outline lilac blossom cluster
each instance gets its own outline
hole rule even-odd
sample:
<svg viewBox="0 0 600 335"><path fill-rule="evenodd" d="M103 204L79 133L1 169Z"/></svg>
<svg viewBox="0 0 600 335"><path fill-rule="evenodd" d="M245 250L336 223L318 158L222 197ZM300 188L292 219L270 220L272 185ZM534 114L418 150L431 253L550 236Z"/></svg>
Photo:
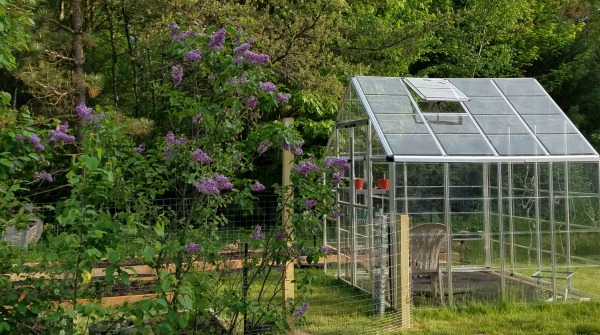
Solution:
<svg viewBox="0 0 600 335"><path fill-rule="evenodd" d="M183 68L179 65L175 65L173 66L172 67L172 80L175 86L180 85L183 79Z"/></svg>
<svg viewBox="0 0 600 335"><path fill-rule="evenodd" d="M58 127L58 130L51 130L49 131L50 137L51 138L47 140L47 144L48 143L55 146L60 142L67 143L71 143L75 141L75 137L67 134L68 126L68 122L65 122Z"/></svg>
<svg viewBox="0 0 600 335"><path fill-rule="evenodd" d="M206 194L219 194L221 190L231 190L234 186L229 180L228 178L224 176L216 173L214 179L208 178L203 177L200 182L193 183L193 186L200 192Z"/></svg>
<svg viewBox="0 0 600 335"><path fill-rule="evenodd" d="M222 28L210 36L211 41L207 44L207 47L217 49L222 49L224 41L225 41L226 29Z"/></svg>
<svg viewBox="0 0 600 335"><path fill-rule="evenodd" d="M337 185L341 184L345 175L345 171L349 169L350 166L346 159L335 157L330 156L325 158L325 167L328 168L333 169L331 176L332 178L332 182Z"/></svg>
<svg viewBox="0 0 600 335"><path fill-rule="evenodd" d="M274 83L270 82L259 82L260 89L265 92L271 92L276 91L276 87Z"/></svg>
<svg viewBox="0 0 600 335"><path fill-rule="evenodd" d="M33 178L34 181L41 181L52 182L53 180L53 178L51 174L44 171L40 172L35 172Z"/></svg>
<svg viewBox="0 0 600 335"><path fill-rule="evenodd" d="M248 107L253 108L255 108L258 104L258 99L254 96L252 96L246 100L245 103Z"/></svg>
<svg viewBox="0 0 600 335"><path fill-rule="evenodd" d="M307 302L303 302L301 305L301 306L296 307L293 314L293 317L296 319L304 317L309 308L309 306Z"/></svg>
<svg viewBox="0 0 600 335"><path fill-rule="evenodd" d="M175 42L180 42L188 38L194 38L197 36L196 35L193 31L189 30L185 32L181 32L180 28L176 22L172 22L169 24L171 31L170 29L170 34L172 37L172 41Z"/></svg>
<svg viewBox="0 0 600 335"><path fill-rule="evenodd" d="M174 149L183 145L187 143L188 141L187 137L183 137L176 139L174 135L171 131L169 131L166 136L166 142L167 144L163 147L164 155L165 153L164 159L167 160L173 158L173 153L172 153Z"/></svg>
<svg viewBox="0 0 600 335"><path fill-rule="evenodd" d="M196 243L190 243L186 245L184 249L185 249L186 252L190 254L194 254L197 253L200 249L200 245Z"/></svg>
<svg viewBox="0 0 600 335"><path fill-rule="evenodd" d="M293 167L293 169L296 173L297 173L305 177L311 172L314 171L319 171L319 168L312 162L308 161L304 161Z"/></svg>
<svg viewBox="0 0 600 335"><path fill-rule="evenodd" d="M92 122L102 119L104 116L103 112L102 114L94 115L92 109L88 107L84 104L79 104L76 108L76 112L78 115L80 117L84 120L89 123Z"/></svg>
<svg viewBox="0 0 600 335"><path fill-rule="evenodd" d="M249 50L244 52L244 58L249 62L255 64L264 65L268 65L270 60L270 56L267 54L257 54Z"/></svg>
<svg viewBox="0 0 600 335"><path fill-rule="evenodd" d="M256 184L251 185L251 190L254 192L259 192L265 190L265 186L259 182L254 183Z"/></svg>
<svg viewBox="0 0 600 335"><path fill-rule="evenodd" d="M212 162L212 160L205 152L200 149L196 149L192 154L194 161L199 162L203 164L208 164Z"/></svg>
<svg viewBox="0 0 600 335"><path fill-rule="evenodd" d="M304 207L308 209L311 208L315 207L317 203L317 200L313 199L307 199L304 204Z"/></svg>
<svg viewBox="0 0 600 335"><path fill-rule="evenodd" d="M287 93L279 92L276 98L276 101L281 104L286 104L288 103L290 98L291 98L291 94Z"/></svg>
<svg viewBox="0 0 600 335"><path fill-rule="evenodd" d="M28 142L38 151L44 151L45 149L45 147L41 144L41 140L35 133L31 133L30 138L29 136Z"/></svg>
<svg viewBox="0 0 600 335"><path fill-rule="evenodd" d="M304 145L304 141L301 140L301 141L297 143L299 144L293 145L286 141L282 146L282 148L286 151L291 151L293 150L295 155L298 156L302 155L303 152L302 147L303 143Z"/></svg>
<svg viewBox="0 0 600 335"><path fill-rule="evenodd" d="M252 233L251 237L256 240L263 240L265 239L265 235L263 231L262 233L262 229L260 225L256 225L255 228L254 232Z"/></svg>
<svg viewBox="0 0 600 335"><path fill-rule="evenodd" d="M322 252L326 254L330 252L331 250L331 248L329 246L325 245L324 244L321 248L321 252Z"/></svg>
<svg viewBox="0 0 600 335"><path fill-rule="evenodd" d="M261 155L263 154L271 147L272 143L271 141L265 140L259 144L259 145L257 149L258 154Z"/></svg>
<svg viewBox="0 0 600 335"><path fill-rule="evenodd" d="M143 143L138 146L139 147L134 148L134 154L137 155L141 154L142 153L146 150L146 145Z"/></svg>
<svg viewBox="0 0 600 335"><path fill-rule="evenodd" d="M196 62L200 60L201 58L201 54L200 50L196 49L195 50L191 50L185 53L183 58L184 62Z"/></svg>
<svg viewBox="0 0 600 335"><path fill-rule="evenodd" d="M344 214L341 210L337 210L332 212L329 214L329 216L331 219L336 219L345 215Z"/></svg>

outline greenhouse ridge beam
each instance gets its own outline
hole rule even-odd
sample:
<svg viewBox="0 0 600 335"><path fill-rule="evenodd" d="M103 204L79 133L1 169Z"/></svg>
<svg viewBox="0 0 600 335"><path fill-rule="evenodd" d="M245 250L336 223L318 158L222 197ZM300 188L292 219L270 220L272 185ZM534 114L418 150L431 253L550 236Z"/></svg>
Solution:
<svg viewBox="0 0 600 335"><path fill-rule="evenodd" d="M600 159L599 155L580 155L550 156L414 156L390 155L385 158L389 162L427 163L439 163L450 162L448 163L472 162L476 161L480 163L514 163L559 162L598 162Z"/></svg>

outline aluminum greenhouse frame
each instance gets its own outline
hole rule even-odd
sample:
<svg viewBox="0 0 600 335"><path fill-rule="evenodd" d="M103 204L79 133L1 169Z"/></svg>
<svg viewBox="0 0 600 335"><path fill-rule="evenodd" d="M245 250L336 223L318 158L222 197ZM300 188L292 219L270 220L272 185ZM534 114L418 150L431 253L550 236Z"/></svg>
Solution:
<svg viewBox="0 0 600 335"><path fill-rule="evenodd" d="M395 289L400 278L394 256L407 238L398 238L397 217L404 212L410 216L410 227L423 223L440 223L446 226L446 240L440 258L447 301L452 304L463 289L452 279L460 273L493 272L499 280L499 298L505 299L510 293L507 282L519 278L545 288L545 300L567 299L567 295L590 298L594 293L585 294L586 287L578 285L578 278L593 277L600 262L600 176L599 155L537 81L529 78L479 79L445 79L378 77L352 77L347 89L328 146L330 152L351 162L350 182L340 186L337 199L344 210L344 216L326 225L324 241L337 252L337 258L330 256L326 269L348 283L372 294L376 312L393 305Z"/></svg>

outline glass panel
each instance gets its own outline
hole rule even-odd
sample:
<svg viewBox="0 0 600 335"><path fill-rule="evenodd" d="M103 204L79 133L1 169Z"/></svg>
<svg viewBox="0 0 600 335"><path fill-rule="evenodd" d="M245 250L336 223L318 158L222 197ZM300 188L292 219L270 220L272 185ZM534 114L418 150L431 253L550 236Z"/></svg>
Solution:
<svg viewBox="0 0 600 335"><path fill-rule="evenodd" d="M334 151L339 149L339 154L342 155L346 155L346 156L350 154L349 140L350 138L349 128L344 128L342 129L338 129L337 131L338 133L337 138L338 144L338 148L333 147Z"/></svg>
<svg viewBox="0 0 600 335"><path fill-rule="evenodd" d="M397 134L388 134L386 138L394 155L408 155L423 156L440 155L442 154L431 135L419 135L411 134L407 135Z"/></svg>
<svg viewBox="0 0 600 335"><path fill-rule="evenodd" d="M446 79L428 78L406 78L405 80L418 95L425 100L440 101L451 101L468 100L467 96L463 94L460 90L455 87Z"/></svg>
<svg viewBox="0 0 600 335"><path fill-rule="evenodd" d="M448 155L494 155L493 151L483 138L481 135L468 135L464 134L458 135L442 135L438 135L438 138Z"/></svg>
<svg viewBox="0 0 600 335"><path fill-rule="evenodd" d="M355 127L354 130L354 150L356 155L361 155L363 156L367 154L367 126L366 125L364 126Z"/></svg>
<svg viewBox="0 0 600 335"><path fill-rule="evenodd" d="M428 134L429 132L421 116L417 114L412 115L386 114L376 115L376 118L382 131L386 134Z"/></svg>
<svg viewBox="0 0 600 335"><path fill-rule="evenodd" d="M480 115L474 116L475 119L486 134L528 134L530 133L527 127L526 127L518 116L513 114L514 115Z"/></svg>
<svg viewBox="0 0 600 335"><path fill-rule="evenodd" d="M507 78L503 79L492 79L498 86L501 90L506 96L530 96L535 95L546 96L546 92L544 90L535 79L529 78Z"/></svg>
<svg viewBox="0 0 600 335"><path fill-rule="evenodd" d="M406 95L407 93L402 82L400 78L392 77L356 77L364 94L367 95Z"/></svg>
<svg viewBox="0 0 600 335"><path fill-rule="evenodd" d="M571 123L564 115L522 115L523 118L534 132L538 134L543 133L549 133L556 134L569 133L574 134L578 133L577 130Z"/></svg>
<svg viewBox="0 0 600 335"><path fill-rule="evenodd" d="M446 134L478 134L479 132L475 125L471 119L464 115L433 114L435 115L425 115L425 118L429 123L431 127L435 133Z"/></svg>
<svg viewBox="0 0 600 335"><path fill-rule="evenodd" d="M422 113L466 113L466 112L461 103L456 101L418 101L418 107Z"/></svg>
<svg viewBox="0 0 600 335"><path fill-rule="evenodd" d="M544 151L537 143L531 135L513 135L509 136L503 135L490 135L488 137L499 154L504 156L517 155L522 155L526 156L535 155L545 155Z"/></svg>
<svg viewBox="0 0 600 335"><path fill-rule="evenodd" d="M384 150L379 137L375 131L375 130L372 126L371 129L371 134L372 138L371 139L372 151L372 155L386 155L386 154L385 150Z"/></svg>
<svg viewBox="0 0 600 335"><path fill-rule="evenodd" d="M399 114L408 114L417 113L416 109L412 105L408 97L409 96L367 96L367 100L370 107L374 114L384 114L388 113Z"/></svg>
<svg viewBox="0 0 600 335"><path fill-rule="evenodd" d="M595 154L594 150L585 139L581 135L577 134L539 134L538 136L543 144L550 153L556 155L580 155Z"/></svg>
<svg viewBox="0 0 600 335"><path fill-rule="evenodd" d="M366 112L353 87L350 87L347 92L338 115L338 121L346 121L362 119L366 118L367 116Z"/></svg>
<svg viewBox="0 0 600 335"><path fill-rule="evenodd" d="M449 80L450 82L468 97L472 99L475 97L501 97L500 93L492 83L492 79L482 78L454 78Z"/></svg>
<svg viewBox="0 0 600 335"><path fill-rule="evenodd" d="M519 114L524 114L562 114L562 111L554 103L549 97L545 96L529 96L525 97L507 97Z"/></svg>
<svg viewBox="0 0 600 335"><path fill-rule="evenodd" d="M499 97L498 98L494 97L490 98L477 97L470 101L464 103L466 108L474 115L479 114L513 114L515 113L506 102L503 98Z"/></svg>

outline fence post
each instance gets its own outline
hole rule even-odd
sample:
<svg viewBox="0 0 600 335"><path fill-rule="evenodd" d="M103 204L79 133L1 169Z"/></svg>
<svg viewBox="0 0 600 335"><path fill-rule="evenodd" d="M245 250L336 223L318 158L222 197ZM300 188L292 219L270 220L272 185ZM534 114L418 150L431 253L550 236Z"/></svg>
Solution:
<svg viewBox="0 0 600 335"><path fill-rule="evenodd" d="M402 328L410 327L411 321L411 308L410 265L409 261L410 251L410 217L406 214L399 214L397 222L398 226L397 233L396 260L398 279L397 277L394 299L395 297L394 305L400 317L400 324Z"/></svg>
<svg viewBox="0 0 600 335"><path fill-rule="evenodd" d="M294 238L291 218L293 213L293 208L291 203L293 198L293 194L291 191L291 181L290 176L293 159L293 152L283 149L282 166L282 187L287 189L283 197L282 212L282 223L285 231L290 237L289 248ZM289 261L284 266L283 271L282 296L284 305L287 305L289 299L294 299L295 295L295 286L293 282L294 278L294 261ZM283 122L285 126L293 126L294 120L293 118L284 118Z"/></svg>

